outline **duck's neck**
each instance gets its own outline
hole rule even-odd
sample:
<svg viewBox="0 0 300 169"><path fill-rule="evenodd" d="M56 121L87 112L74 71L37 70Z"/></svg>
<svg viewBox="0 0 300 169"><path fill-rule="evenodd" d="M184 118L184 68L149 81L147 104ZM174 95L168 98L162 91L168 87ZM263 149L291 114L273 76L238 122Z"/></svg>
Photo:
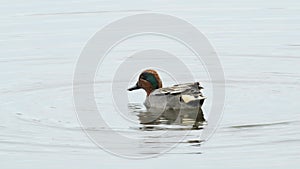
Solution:
<svg viewBox="0 0 300 169"><path fill-rule="evenodd" d="M148 97L153 91L157 89L162 88L162 84L161 80L157 77L152 79L151 79L147 81L144 87L143 87L147 94Z"/></svg>
<svg viewBox="0 0 300 169"><path fill-rule="evenodd" d="M152 89L145 89L145 90L147 94L148 97L154 90L155 89L150 88Z"/></svg>

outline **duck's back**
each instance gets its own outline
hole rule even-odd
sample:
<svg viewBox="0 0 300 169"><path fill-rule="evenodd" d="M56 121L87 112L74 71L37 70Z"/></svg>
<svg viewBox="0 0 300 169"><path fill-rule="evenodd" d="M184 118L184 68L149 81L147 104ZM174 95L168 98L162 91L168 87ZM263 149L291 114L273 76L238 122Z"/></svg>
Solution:
<svg viewBox="0 0 300 169"><path fill-rule="evenodd" d="M205 98L200 91L203 87L201 87L199 82L194 82L196 83L192 83L178 84L171 87L162 88L154 90L147 98L145 102L145 106L148 108L169 109L188 109L192 108L201 107Z"/></svg>

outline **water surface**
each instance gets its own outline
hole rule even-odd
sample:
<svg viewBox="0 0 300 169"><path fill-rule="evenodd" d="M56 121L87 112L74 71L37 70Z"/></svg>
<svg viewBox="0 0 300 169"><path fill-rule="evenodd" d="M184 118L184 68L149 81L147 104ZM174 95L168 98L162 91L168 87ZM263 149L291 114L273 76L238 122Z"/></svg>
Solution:
<svg viewBox="0 0 300 169"><path fill-rule="evenodd" d="M300 145L300 123L299 119L300 73L299 65L300 61L300 4L297 0L275 1L212 1L205 0L185 2L173 1L126 2L122 1L42 1L30 0L22 3L16 0L1 3L0 12L0 56L0 101L1 105L0 116L0 165L4 168L144 168L221 168L295 168L299 167ZM175 148L159 157L141 160L131 160L117 157L98 148L83 132L77 119L72 100L72 83L73 73L77 59L83 47L89 38L102 27L119 18L143 12L156 12L170 14L184 19L193 24L204 33L217 50L224 70L226 81L226 98L223 118L213 137L207 142L196 141L201 130L191 130L185 139L177 144ZM137 115L133 113L130 119L135 123L128 124L112 110L111 100L105 99L111 93L104 87L110 85L111 69L131 53L148 48L151 42L151 47L160 46L171 49L176 48L181 57L190 68L198 65L185 51L169 41L154 37L148 37L141 44L137 39L124 43L112 52L108 65L103 66L96 79L97 101L104 103L100 108L106 112L104 117L117 132L138 137L145 132L156 135L165 130L143 130L145 126L139 123ZM143 152L145 147L140 147L141 153L155 153L156 148L172 145L172 137L182 136L187 130L173 130L170 137L154 137L150 143L143 144L153 148L153 152ZM202 82L205 88L204 93L208 98L203 107L204 113L209 113L211 102L211 83L205 71L201 68L192 70ZM141 91L129 96L132 102L141 104L146 96ZM162 75L165 85L170 85L175 82L166 75ZM115 144L112 148L119 149L127 146ZM177 125L154 125L161 127L168 127Z"/></svg>

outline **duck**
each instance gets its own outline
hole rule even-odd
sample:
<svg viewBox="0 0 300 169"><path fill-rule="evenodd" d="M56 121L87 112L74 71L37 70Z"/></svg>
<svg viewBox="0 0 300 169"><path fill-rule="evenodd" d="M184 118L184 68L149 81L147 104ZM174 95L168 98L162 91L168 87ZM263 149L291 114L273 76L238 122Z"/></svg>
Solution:
<svg viewBox="0 0 300 169"><path fill-rule="evenodd" d="M203 117L203 113L201 108L206 98L201 91L204 88L200 84L200 82L195 82L179 84L176 84L170 87L163 87L162 82L159 75L154 69L148 69L143 71L139 76L138 80L135 85L126 90L131 91L142 89L146 92L147 96L144 104L147 109L158 110L193 110L191 109L197 110L198 114L200 112Z"/></svg>

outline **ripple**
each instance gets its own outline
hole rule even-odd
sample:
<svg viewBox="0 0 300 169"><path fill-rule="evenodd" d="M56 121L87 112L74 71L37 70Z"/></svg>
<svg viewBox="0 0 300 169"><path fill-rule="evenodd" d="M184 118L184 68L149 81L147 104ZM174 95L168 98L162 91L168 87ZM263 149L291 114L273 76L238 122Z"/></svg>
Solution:
<svg viewBox="0 0 300 169"><path fill-rule="evenodd" d="M283 122L279 122L267 123L253 124L237 125L230 126L227 128L254 128L259 127L272 126L283 125L287 125L298 122L300 121L285 121Z"/></svg>
<svg viewBox="0 0 300 169"><path fill-rule="evenodd" d="M148 10L116 10L114 11L79 11L69 12L65 12L49 13L40 13L28 15L24 15L27 16L50 16L69 15L73 15L90 14L97 14L108 13L112 13L117 12L115 13L131 12L144 12Z"/></svg>
<svg viewBox="0 0 300 169"><path fill-rule="evenodd" d="M64 143L51 143L43 142L29 141L25 141L7 140L0 140L0 144L4 144L9 145L7 144L14 145L22 145L33 146L48 147L65 148L69 148L86 149L93 149L96 147L92 144L85 144L87 145L82 144Z"/></svg>

